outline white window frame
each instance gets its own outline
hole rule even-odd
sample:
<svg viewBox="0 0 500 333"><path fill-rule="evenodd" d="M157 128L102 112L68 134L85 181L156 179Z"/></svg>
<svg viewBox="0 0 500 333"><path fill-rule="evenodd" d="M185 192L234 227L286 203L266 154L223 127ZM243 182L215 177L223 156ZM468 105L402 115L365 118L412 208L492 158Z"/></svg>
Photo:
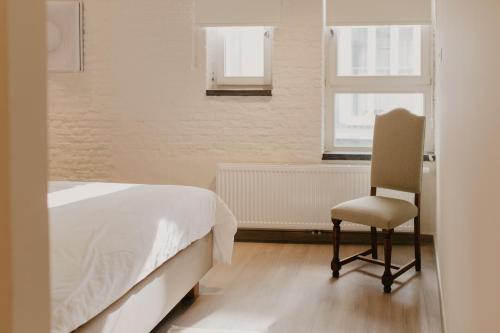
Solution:
<svg viewBox="0 0 500 333"><path fill-rule="evenodd" d="M225 65L224 36L221 30L229 27L217 28L216 49L215 57L216 55L215 72L215 81L218 86L231 85L269 86L272 82L272 72L271 68L272 58L272 51L273 29L272 27L265 27L264 50L264 76L258 77L247 77L243 76L239 77L231 76L232 77L225 76L224 65Z"/></svg>
<svg viewBox="0 0 500 333"><path fill-rule="evenodd" d="M424 100L424 114L426 117L426 129L425 148L426 152L432 152L434 148L433 123L433 108L434 100L432 51L433 53L432 32L431 26L426 25L422 25L421 32L422 36L421 43L421 75L417 76L337 76L337 35L334 27L328 27L327 42L326 88L325 107L326 107L324 129L324 150L330 152L371 152L372 147L340 147L334 145L335 131L334 118L335 120L335 94L340 93L418 93L423 94Z"/></svg>

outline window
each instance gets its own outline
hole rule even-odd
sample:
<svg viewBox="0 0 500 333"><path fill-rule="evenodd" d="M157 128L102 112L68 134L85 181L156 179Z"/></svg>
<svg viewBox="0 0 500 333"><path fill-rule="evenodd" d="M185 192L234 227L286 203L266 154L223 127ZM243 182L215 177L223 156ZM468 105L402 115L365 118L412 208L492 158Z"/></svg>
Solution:
<svg viewBox="0 0 500 333"><path fill-rule="evenodd" d="M357 26L335 27L331 29L331 40L329 49L327 102L325 148L331 151L370 151L372 144L373 128L376 115L401 107L419 115L426 115L428 132L431 133L432 83L431 79L429 26L409 26ZM428 136L425 149L432 150L432 137Z"/></svg>
<svg viewBox="0 0 500 333"><path fill-rule="evenodd" d="M214 73L214 79L217 85L271 85L271 41L272 29L267 27L222 27L217 29L216 67Z"/></svg>
<svg viewBox="0 0 500 333"><path fill-rule="evenodd" d="M422 30L421 26L382 26L378 27L340 27L335 29L338 42L338 55L337 60L338 76L417 76L421 76L421 38Z"/></svg>
<svg viewBox="0 0 500 333"><path fill-rule="evenodd" d="M354 147L371 147L375 116L393 109L402 107L420 115L424 115L424 95L417 93L337 93L335 96L335 106L334 131L335 135L334 142L335 147L349 148Z"/></svg>

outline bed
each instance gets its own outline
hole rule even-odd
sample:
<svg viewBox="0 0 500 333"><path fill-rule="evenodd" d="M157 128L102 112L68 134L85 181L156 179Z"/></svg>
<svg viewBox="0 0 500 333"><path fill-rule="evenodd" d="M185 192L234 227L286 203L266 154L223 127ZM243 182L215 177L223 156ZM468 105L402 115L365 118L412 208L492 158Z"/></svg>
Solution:
<svg viewBox="0 0 500 333"><path fill-rule="evenodd" d="M66 182L51 182L49 186L48 203L50 217L52 328L51 333L98 333L133 333L150 332L157 324L186 294L194 292L199 281L213 265L214 260L226 263L230 263L236 224L234 216L218 196L209 190L185 186Z"/></svg>

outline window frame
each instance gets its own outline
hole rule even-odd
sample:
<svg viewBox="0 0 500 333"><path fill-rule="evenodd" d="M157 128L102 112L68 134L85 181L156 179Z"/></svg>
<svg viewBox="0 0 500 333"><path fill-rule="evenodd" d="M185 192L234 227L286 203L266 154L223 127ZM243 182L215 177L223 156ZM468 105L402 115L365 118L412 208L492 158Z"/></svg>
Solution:
<svg viewBox="0 0 500 333"><path fill-rule="evenodd" d="M237 76L239 77L231 76L225 76L225 63L224 40L224 35L221 29L234 28L244 28L246 27L218 27L216 31L216 40L214 80L217 86L226 86L230 85L237 86L270 86L272 82L272 51L273 27L263 26L261 27L265 29L264 48L264 76L257 77Z"/></svg>
<svg viewBox="0 0 500 333"><path fill-rule="evenodd" d="M421 75L417 76L404 75L400 76L377 76L371 75L361 76L337 76L337 34L334 27L327 27L327 50L325 102L324 125L324 150L330 152L355 152L366 153L371 152L372 147L347 147L335 146L335 97L337 93L418 93L423 94L424 102L424 113L426 120L425 152L430 152L434 151L433 120L434 92L433 81L433 67L432 56L433 52L432 29L431 25L421 25ZM404 26L399 24L396 26Z"/></svg>

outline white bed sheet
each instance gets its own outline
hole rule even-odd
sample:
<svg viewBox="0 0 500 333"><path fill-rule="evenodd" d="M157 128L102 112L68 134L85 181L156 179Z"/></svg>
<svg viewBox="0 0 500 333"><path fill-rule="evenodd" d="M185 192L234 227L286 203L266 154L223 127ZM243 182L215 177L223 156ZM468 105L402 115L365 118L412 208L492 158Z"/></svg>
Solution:
<svg viewBox="0 0 500 333"><path fill-rule="evenodd" d="M209 190L185 186L58 182L52 182L49 187L48 201L50 221L52 322L52 333L66 333L75 329L102 311L167 260L196 240L201 239L213 229L214 239L214 260L230 263L234 238L237 226L234 216L218 196Z"/></svg>

